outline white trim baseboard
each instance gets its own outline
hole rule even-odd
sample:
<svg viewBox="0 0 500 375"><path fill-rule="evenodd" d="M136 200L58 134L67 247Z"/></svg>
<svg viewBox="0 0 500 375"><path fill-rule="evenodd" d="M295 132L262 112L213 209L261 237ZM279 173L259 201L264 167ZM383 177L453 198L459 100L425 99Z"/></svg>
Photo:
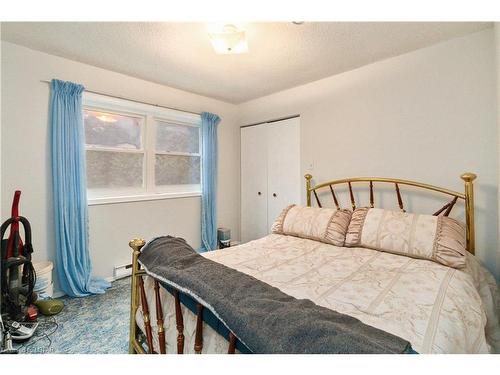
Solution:
<svg viewBox="0 0 500 375"><path fill-rule="evenodd" d="M60 298L65 296L67 294L61 290L55 290L53 293L52 298ZM110 276L103 279L111 283L117 280L114 276ZM129 276L124 276L127 277Z"/></svg>

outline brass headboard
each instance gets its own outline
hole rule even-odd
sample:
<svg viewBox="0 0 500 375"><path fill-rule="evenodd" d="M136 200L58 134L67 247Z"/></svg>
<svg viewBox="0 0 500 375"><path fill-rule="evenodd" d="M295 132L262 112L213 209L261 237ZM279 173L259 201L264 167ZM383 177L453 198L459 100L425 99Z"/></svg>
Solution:
<svg viewBox="0 0 500 375"><path fill-rule="evenodd" d="M464 200L465 204L466 238L467 250L474 255L475 249L474 210L474 205L473 182L477 176L473 173L465 173L460 176L465 183L465 191L462 193L431 185L408 180L390 178L374 177L359 177L334 180L311 186L312 175L308 174L304 176L306 180L306 192L307 206L311 206L311 194L313 194L319 207L323 207L322 206L317 193L317 190L329 187L335 206L340 210L340 205L334 190L333 186L347 183L352 209L356 209L356 204L352 187L352 183L358 183L363 182L369 184L369 191L370 207L374 207L374 198L373 189L374 183L385 183L394 185L396 195L399 207L403 211L405 211L399 185L405 185L425 189L451 196L452 200L434 213L435 216L440 215L448 216L458 199Z"/></svg>

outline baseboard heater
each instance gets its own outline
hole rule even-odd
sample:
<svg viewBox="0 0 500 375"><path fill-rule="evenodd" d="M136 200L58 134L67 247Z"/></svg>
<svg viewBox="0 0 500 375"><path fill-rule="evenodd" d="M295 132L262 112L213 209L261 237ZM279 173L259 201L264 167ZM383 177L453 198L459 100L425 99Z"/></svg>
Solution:
<svg viewBox="0 0 500 375"><path fill-rule="evenodd" d="M123 265L115 266L114 269L114 275L113 275L115 280L123 278L132 275L132 264L125 264L127 265Z"/></svg>

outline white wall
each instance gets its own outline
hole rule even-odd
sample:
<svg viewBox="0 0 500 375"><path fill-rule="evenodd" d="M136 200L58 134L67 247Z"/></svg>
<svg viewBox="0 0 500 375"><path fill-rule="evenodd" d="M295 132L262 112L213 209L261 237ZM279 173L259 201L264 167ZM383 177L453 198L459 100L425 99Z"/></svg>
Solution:
<svg viewBox="0 0 500 375"><path fill-rule="evenodd" d="M55 78L81 83L90 89L124 97L196 112L207 111L218 114L222 119L219 128L219 171L218 210L219 224L231 228L235 238L239 238L239 130L236 119L236 107L231 104L145 81L91 66L35 51L2 41L2 187L2 218L9 217L12 194L15 189L22 189L21 213L29 219L33 227L34 249L34 260L54 259L54 245L48 119L49 86L39 81ZM127 244L132 237L139 236L148 239L154 236L168 234L182 236L195 247L200 246L200 197L107 205L89 206L90 230L90 250L95 275L107 277L112 275L114 265L129 263L131 254Z"/></svg>
<svg viewBox="0 0 500 375"><path fill-rule="evenodd" d="M413 179L463 191L463 186L459 176L462 172L473 171L479 175L476 183L477 255L496 276L500 278L498 236L498 127L496 123L496 99L494 41L494 30L490 29L376 63L348 72L241 104L238 108L242 125L295 114L301 114L301 156L302 172L311 172L317 182L349 176L378 175Z"/></svg>

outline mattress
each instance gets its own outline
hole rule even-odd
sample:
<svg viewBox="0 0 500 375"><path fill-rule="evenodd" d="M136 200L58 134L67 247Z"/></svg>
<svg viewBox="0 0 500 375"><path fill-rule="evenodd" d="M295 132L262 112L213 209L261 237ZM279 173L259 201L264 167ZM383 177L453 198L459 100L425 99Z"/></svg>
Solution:
<svg viewBox="0 0 500 375"><path fill-rule="evenodd" d="M364 323L396 335L409 341L418 353L487 353L500 351L499 301L498 289L494 278L478 262L474 256L468 254L467 267L461 271L431 261L411 258L368 249L339 247L311 240L276 234L272 234L261 239L238 246L201 254L207 258L259 279L298 299L309 299L317 304L357 318ZM161 294L165 323L167 353L175 353L177 349L174 298L163 288ZM203 336L203 353L227 353L228 342L204 323ZM185 353L194 353L194 341L196 316L183 306L185 345ZM152 279L147 277L145 281L146 293L150 310L155 350L158 351L154 295ZM145 330L140 308L135 316L139 329Z"/></svg>

